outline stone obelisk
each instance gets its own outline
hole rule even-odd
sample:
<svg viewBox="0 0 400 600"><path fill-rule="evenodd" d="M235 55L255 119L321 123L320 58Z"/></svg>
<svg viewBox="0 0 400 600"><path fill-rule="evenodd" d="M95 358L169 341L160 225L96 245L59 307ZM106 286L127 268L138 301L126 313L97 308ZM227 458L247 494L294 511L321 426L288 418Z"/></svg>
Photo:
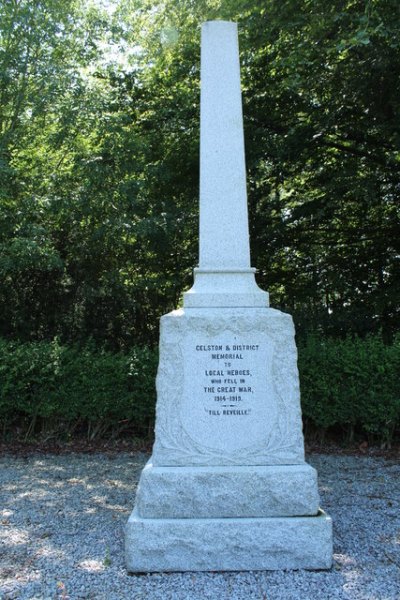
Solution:
<svg viewBox="0 0 400 600"><path fill-rule="evenodd" d="M291 316L268 307L268 294L258 288L250 262L243 132L237 28L235 23L217 21L205 23L202 28L201 76L200 257L193 288L184 294L184 308L163 316L161 320L159 368L157 378L157 410L155 440L152 456L141 475L135 505L126 529L126 561L131 572L210 570L322 569L330 567L332 558L332 521L319 507L316 472L304 461L296 350Z"/></svg>
<svg viewBox="0 0 400 600"><path fill-rule="evenodd" d="M250 268L250 253L246 184L244 141L237 28L235 23L216 21L204 24L202 29L201 62L200 165L200 221L199 268L195 269L195 283L192 289L184 295L184 307L253 307L257 306L264 307L268 305L268 294L257 287L254 277L255 269Z"/></svg>

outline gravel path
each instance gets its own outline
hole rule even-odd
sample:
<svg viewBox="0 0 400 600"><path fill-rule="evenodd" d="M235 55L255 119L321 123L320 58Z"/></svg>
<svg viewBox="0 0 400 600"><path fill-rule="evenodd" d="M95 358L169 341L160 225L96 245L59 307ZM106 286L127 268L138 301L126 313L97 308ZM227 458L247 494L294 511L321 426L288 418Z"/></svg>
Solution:
<svg viewBox="0 0 400 600"><path fill-rule="evenodd" d="M334 567L328 572L319 571L159 574L134 576L126 573L123 560L123 529L133 505L137 478L147 458L144 454L96 455L75 454L60 456L47 455L24 458L0 458L0 596L2 600L16 599L171 600L332 600L336 599L369 600L400 600L400 464L375 458L322 455L313 455L308 461L318 469L322 507L332 516L334 525Z"/></svg>

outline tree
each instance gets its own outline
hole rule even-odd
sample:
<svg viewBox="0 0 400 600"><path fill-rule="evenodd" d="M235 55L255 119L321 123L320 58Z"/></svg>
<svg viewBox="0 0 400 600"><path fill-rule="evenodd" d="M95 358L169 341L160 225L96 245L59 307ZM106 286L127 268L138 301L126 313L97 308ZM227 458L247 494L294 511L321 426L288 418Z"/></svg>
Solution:
<svg viewBox="0 0 400 600"><path fill-rule="evenodd" d="M388 0L336 2L328 3L318 0L303 2L271 2L264 8L254 9L243 26L251 49L246 70L248 153L250 172L254 248L262 278L282 307L294 312L301 330L320 328L335 335L350 333L364 334L368 331L381 329L388 341L399 324L399 202L399 107L398 96L400 68L399 41L400 8L397 2Z"/></svg>
<svg viewBox="0 0 400 600"><path fill-rule="evenodd" d="M158 316L176 306L184 288L189 288L197 256L200 23L206 19L221 18L239 21L253 265L259 269L259 283L271 292L272 305L293 312L300 334L318 329L335 337L381 330L387 342L399 324L399 84L399 6L397 0L290 0L261 3L251 0L162 0L120 0L111 15L77 2L11 0L2 4L0 32L0 169L3 183L0 194L0 276L1 334L26 339L60 337L64 340L84 340L89 336L116 349L134 343L157 343Z"/></svg>
<svg viewBox="0 0 400 600"><path fill-rule="evenodd" d="M0 195L0 269L2 284L0 291L1 315L1 327L3 334L31 338L54 335L68 282L65 259L59 245L58 221L53 216L58 207L57 185L71 178L72 156L76 146L85 145L85 135L90 127L90 122L85 122L85 117L94 112L83 71L97 56L96 36L100 36L102 25L95 10L82 11L76 1L8 0L0 6L0 173L2 180Z"/></svg>

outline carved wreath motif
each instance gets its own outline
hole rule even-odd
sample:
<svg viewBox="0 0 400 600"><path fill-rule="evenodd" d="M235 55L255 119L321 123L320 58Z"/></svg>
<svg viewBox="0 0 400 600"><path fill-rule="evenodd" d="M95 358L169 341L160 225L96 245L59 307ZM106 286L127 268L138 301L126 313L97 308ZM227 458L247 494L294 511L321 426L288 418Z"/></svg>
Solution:
<svg viewBox="0 0 400 600"><path fill-rule="evenodd" d="M166 323L167 335L162 336L160 347L160 361L157 379L157 406L156 439L153 454L153 465L244 465L295 464L304 462L298 387L298 377L296 363L296 350L292 330L287 320L291 318L280 313L281 317L271 318L263 317L247 319L241 316L227 318L175 317ZM222 332L230 332L235 335L247 333L266 333L274 343L275 349L273 356L272 375L277 406L275 423L262 441L236 451L222 451L198 443L181 426L180 413L184 387L184 358L182 350L185 335L199 333L211 338ZM295 395L297 402L287 400Z"/></svg>

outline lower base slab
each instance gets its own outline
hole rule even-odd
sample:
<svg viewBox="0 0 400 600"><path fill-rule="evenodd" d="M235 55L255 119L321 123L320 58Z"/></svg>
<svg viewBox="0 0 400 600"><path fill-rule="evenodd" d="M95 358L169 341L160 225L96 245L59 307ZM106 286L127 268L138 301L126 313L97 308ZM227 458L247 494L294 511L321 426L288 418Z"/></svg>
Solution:
<svg viewBox="0 0 400 600"><path fill-rule="evenodd" d="M330 569L332 562L332 521L322 510L314 517L232 518L222 519L146 519L139 517L134 509L128 522L126 532L126 562L128 571L133 572L232 571L303 569Z"/></svg>
<svg viewBox="0 0 400 600"><path fill-rule="evenodd" d="M319 500L316 471L309 464L258 466L240 466L154 467L150 461L142 471L136 498L137 515L150 519L250 518L305 516L314 516L318 513Z"/></svg>

